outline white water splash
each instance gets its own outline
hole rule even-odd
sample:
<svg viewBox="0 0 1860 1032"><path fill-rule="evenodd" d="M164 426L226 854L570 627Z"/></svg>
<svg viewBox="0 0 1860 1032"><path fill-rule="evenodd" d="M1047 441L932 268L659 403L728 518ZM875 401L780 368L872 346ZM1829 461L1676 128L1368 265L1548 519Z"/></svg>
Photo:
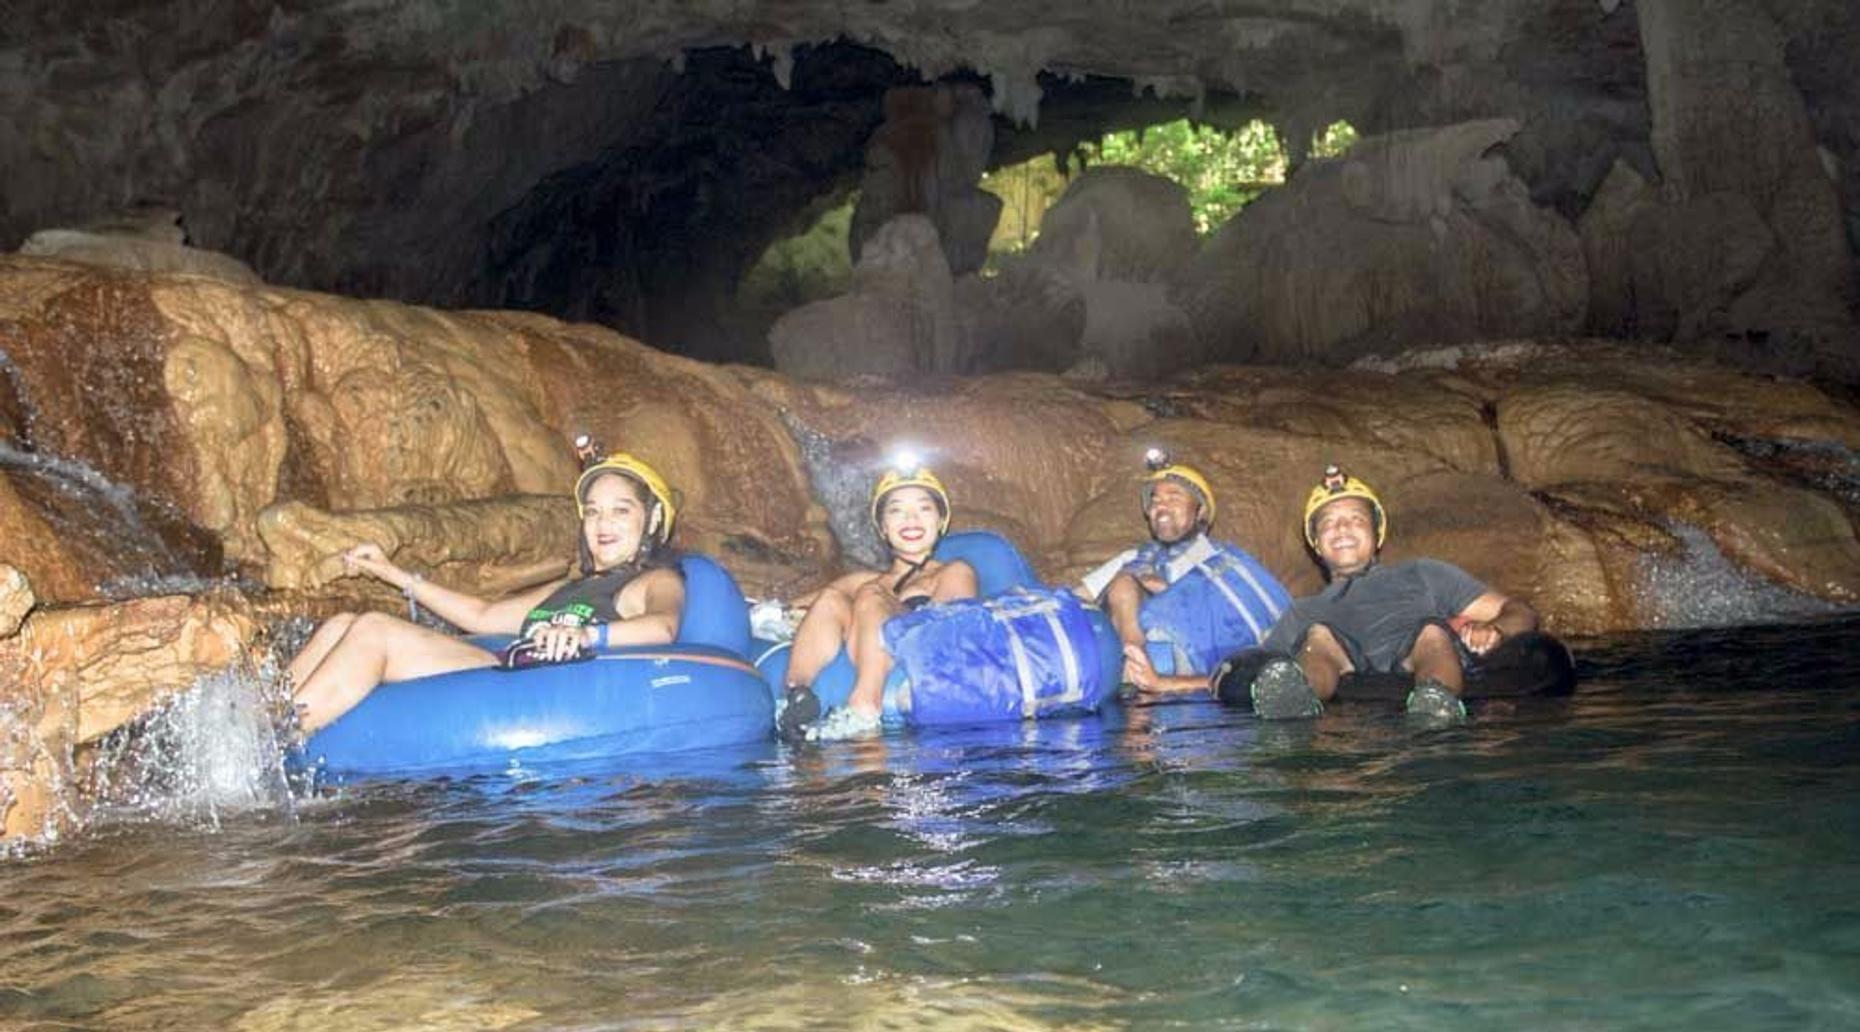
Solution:
<svg viewBox="0 0 1860 1032"><path fill-rule="evenodd" d="M176 555L147 523L134 490L117 483L83 461L22 449L10 442L0 440L0 469L16 470L44 481L112 527L112 535L133 549L136 568L97 586L104 599L119 600L165 594L199 594L221 582L187 572L188 563Z"/></svg>
<svg viewBox="0 0 1860 1032"><path fill-rule="evenodd" d="M1792 590L1751 573L1728 560L1703 530L1687 523L1673 523L1668 526L1684 545L1680 556L1644 556L1641 567L1642 620L1651 628L1679 629L1779 622L1821 616L1842 611L1842 606Z"/></svg>
<svg viewBox="0 0 1860 1032"><path fill-rule="evenodd" d="M285 743L273 718L285 705L285 681L273 660L251 668L234 668L206 676L134 726L119 732L105 743L93 768L88 792L101 819L157 821L218 830L223 818L250 811L293 812L293 797L285 766Z"/></svg>

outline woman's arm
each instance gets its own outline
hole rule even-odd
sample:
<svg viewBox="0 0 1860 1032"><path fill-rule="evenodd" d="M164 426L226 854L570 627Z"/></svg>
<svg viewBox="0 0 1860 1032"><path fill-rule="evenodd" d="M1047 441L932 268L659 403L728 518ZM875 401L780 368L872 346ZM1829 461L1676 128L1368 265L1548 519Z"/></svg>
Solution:
<svg viewBox="0 0 1860 1032"><path fill-rule="evenodd" d="M398 589L411 600L470 634L518 633L524 616L565 580L560 579L506 599L493 601L429 581L393 563L378 545L367 543L343 552L342 560L345 571L365 573Z"/></svg>
<svg viewBox="0 0 1860 1032"><path fill-rule="evenodd" d="M936 583L932 593L933 602L943 602L960 599L974 598L978 593L977 577L972 566L963 560L956 560L946 565L937 572Z"/></svg>

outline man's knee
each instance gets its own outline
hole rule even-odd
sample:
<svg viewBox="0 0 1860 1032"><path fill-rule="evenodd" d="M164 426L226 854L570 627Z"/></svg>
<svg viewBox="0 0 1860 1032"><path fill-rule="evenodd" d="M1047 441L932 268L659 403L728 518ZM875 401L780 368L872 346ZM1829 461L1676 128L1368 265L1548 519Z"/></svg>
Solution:
<svg viewBox="0 0 1860 1032"><path fill-rule="evenodd" d="M1330 626L1321 623L1312 625L1304 635L1299 653L1310 653L1348 665L1348 654L1339 636Z"/></svg>
<svg viewBox="0 0 1860 1032"><path fill-rule="evenodd" d="M1457 635L1442 623L1429 623L1420 630L1409 652L1405 666L1412 671L1418 662L1451 663L1454 667L1463 669L1464 665L1458 648Z"/></svg>
<svg viewBox="0 0 1860 1032"><path fill-rule="evenodd" d="M1118 573L1105 589L1104 598L1107 606L1120 606L1127 605L1134 608L1147 594L1136 578L1128 573Z"/></svg>

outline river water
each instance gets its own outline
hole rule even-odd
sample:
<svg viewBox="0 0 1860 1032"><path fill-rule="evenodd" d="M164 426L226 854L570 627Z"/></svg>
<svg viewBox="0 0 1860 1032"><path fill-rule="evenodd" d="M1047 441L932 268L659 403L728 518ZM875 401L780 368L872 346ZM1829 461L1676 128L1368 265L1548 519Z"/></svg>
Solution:
<svg viewBox="0 0 1860 1032"><path fill-rule="evenodd" d="M1676 632L1585 644L1583 692L1567 702L1485 706L1464 729L1417 731L1392 712L1338 709L1308 726L1270 726L1206 702L1158 705L1036 725L919 733L794 751L771 744L722 755L345 788L335 794L162 814L132 806L98 817L82 835L0 866L0 1024L8 1028L454 1029L933 1028L1851 1029L1860 1026L1860 670L1852 618L1730 632Z"/></svg>

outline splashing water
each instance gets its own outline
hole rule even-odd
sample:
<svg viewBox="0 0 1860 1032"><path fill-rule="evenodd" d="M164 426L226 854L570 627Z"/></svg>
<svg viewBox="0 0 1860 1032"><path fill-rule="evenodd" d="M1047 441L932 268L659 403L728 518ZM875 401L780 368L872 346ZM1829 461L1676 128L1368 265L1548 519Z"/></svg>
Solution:
<svg viewBox="0 0 1860 1032"><path fill-rule="evenodd" d="M1807 487L1830 493L1849 505L1860 505L1860 455L1835 440L1741 435L1728 432L1715 432L1713 438L1752 459L1762 460L1759 464L1772 472L1784 475Z"/></svg>
<svg viewBox="0 0 1860 1032"><path fill-rule="evenodd" d="M124 729L104 741L92 769L86 794L95 801L96 817L107 820L164 822L217 830L225 817L260 809L293 814L293 790L284 765L286 744L272 716L288 706L288 686L275 660L267 660L207 675L131 728Z"/></svg>
<svg viewBox="0 0 1860 1032"><path fill-rule="evenodd" d="M1728 560L1701 527L1675 522L1668 526L1683 544L1683 553L1675 557L1648 555L1641 560L1642 618L1649 627L1664 629L1698 628L1789 621L1841 612L1842 606L1792 590L1750 573Z"/></svg>
<svg viewBox="0 0 1860 1032"><path fill-rule="evenodd" d="M22 449L10 442L0 441L0 469L5 469L22 489L35 485L54 511L42 513L66 539L94 539L117 557L116 562L127 571L98 586L100 595L115 600L179 593L199 594L217 582L197 575L188 560L176 553L144 517L143 509L132 489L114 482L84 462Z"/></svg>
<svg viewBox="0 0 1860 1032"><path fill-rule="evenodd" d="M862 461L849 461L843 453L846 449L803 423L790 412L782 410L781 417L801 453L814 495L828 511L830 528L844 553L855 560L870 566L882 567L888 561L884 549L870 526L867 510L871 474Z"/></svg>

